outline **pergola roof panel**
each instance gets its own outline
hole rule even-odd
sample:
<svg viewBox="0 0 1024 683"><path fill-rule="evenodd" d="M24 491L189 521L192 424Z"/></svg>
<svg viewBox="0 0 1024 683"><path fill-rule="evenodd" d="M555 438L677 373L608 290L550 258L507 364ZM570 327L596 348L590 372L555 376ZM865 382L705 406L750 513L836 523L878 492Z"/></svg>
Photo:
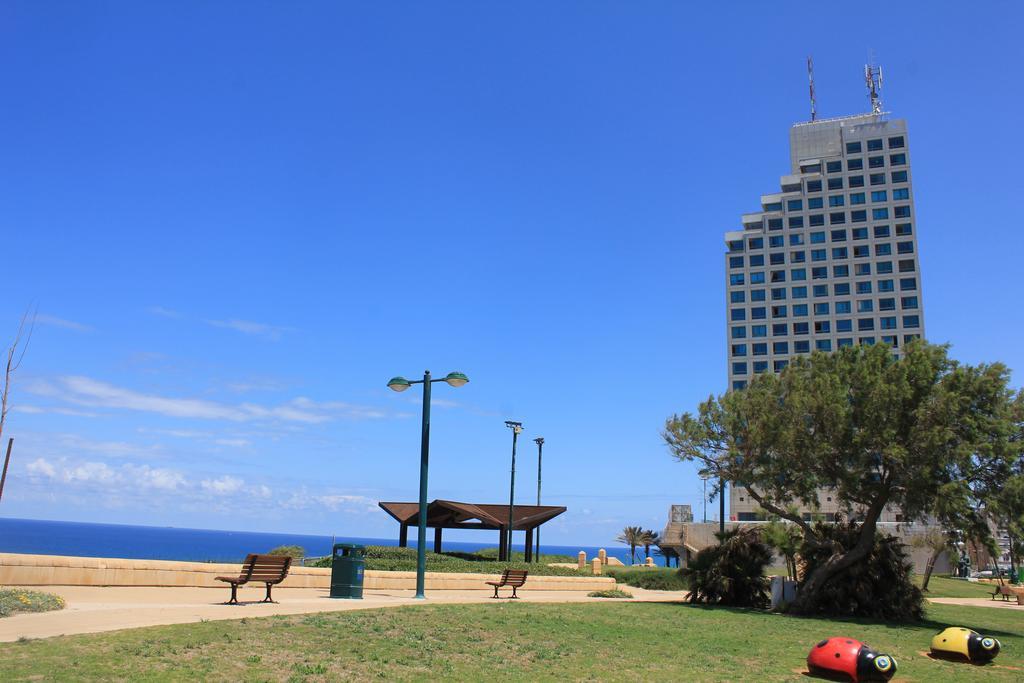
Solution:
<svg viewBox="0 0 1024 683"><path fill-rule="evenodd" d="M469 528L498 529L507 525L509 514L509 506L497 504L481 504L442 500L435 500L428 504L426 526L433 528ZM565 512L567 508L563 506L516 505L513 509L513 530L533 529ZM403 502L378 502L379 506L397 521L408 526L419 525L419 503Z"/></svg>

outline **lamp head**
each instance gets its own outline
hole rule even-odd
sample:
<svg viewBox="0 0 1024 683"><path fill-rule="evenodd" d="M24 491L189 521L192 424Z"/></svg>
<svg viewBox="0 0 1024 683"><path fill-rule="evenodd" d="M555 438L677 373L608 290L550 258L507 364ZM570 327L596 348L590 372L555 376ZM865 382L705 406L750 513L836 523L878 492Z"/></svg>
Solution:
<svg viewBox="0 0 1024 683"><path fill-rule="evenodd" d="M388 381L387 386L391 389L397 392L401 392L410 388L411 384L408 380L401 376L397 376Z"/></svg>
<svg viewBox="0 0 1024 683"><path fill-rule="evenodd" d="M468 376L460 372L450 372L444 379L444 381L453 387L459 387L463 386L469 382Z"/></svg>
<svg viewBox="0 0 1024 683"><path fill-rule="evenodd" d="M539 446L544 444L544 438L542 437L538 437L534 439L534 442L538 444Z"/></svg>
<svg viewBox="0 0 1024 683"><path fill-rule="evenodd" d="M523 430L522 423L514 421L505 421L505 425L509 428L511 428L516 435L520 434Z"/></svg>

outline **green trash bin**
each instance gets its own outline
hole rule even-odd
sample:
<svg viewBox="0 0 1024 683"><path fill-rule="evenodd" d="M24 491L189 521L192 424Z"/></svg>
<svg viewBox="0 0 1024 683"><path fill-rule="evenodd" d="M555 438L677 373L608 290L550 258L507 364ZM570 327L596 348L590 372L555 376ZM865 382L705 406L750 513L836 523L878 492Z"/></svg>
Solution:
<svg viewBox="0 0 1024 683"><path fill-rule="evenodd" d="M362 599L365 561L364 556L365 547L361 545L344 543L338 543L333 546L330 598Z"/></svg>

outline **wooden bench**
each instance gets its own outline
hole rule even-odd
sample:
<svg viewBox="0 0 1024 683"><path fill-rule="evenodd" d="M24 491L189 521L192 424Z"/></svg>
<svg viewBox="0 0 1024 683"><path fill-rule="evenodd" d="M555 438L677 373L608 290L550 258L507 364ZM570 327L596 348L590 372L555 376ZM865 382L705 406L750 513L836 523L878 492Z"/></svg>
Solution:
<svg viewBox="0 0 1024 683"><path fill-rule="evenodd" d="M255 554L249 554L246 558L241 569L239 576L221 576L215 577L217 581L225 582L231 584L231 598L226 604L238 604L237 595L237 587L249 582L266 583L266 597L262 602L273 602L271 595L271 586L281 582L286 578L292 561L292 557Z"/></svg>
<svg viewBox="0 0 1024 683"><path fill-rule="evenodd" d="M493 598L499 598L498 589L507 586L512 588L512 594L511 599L519 599L516 593L517 587L522 587L525 582L528 575L528 570L517 570L507 569L503 571L499 582L487 581L486 584L494 587L494 593Z"/></svg>
<svg viewBox="0 0 1024 683"><path fill-rule="evenodd" d="M1000 584L1001 585L995 587L995 590L992 594L993 601L997 597L1001 597L1003 602L1010 602L1010 598L1017 598L1017 604L1020 604L1020 597L1014 589Z"/></svg>

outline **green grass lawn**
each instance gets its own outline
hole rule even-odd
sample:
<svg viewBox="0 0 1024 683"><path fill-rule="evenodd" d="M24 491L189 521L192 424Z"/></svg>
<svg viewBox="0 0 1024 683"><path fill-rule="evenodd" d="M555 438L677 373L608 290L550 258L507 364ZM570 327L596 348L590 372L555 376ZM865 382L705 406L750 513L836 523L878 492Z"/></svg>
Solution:
<svg viewBox="0 0 1024 683"><path fill-rule="evenodd" d="M925 595L927 597L974 598L990 598L996 586L990 584L969 582L965 580L951 578L947 576L933 575L929 581L929 588ZM920 587L923 576L915 575L915 583Z"/></svg>
<svg viewBox="0 0 1024 683"><path fill-rule="evenodd" d="M1024 617L1018 610L935 605L928 608L928 621L910 626L790 617L766 613L673 604L610 603L580 604L535 604L505 602L480 605L442 605L211 622L57 638L0 645L0 680L149 680L314 681L382 678L396 680L587 680L810 681L803 674L807 653L818 640L832 636L856 637L894 656L899 662L898 681L1019 681L1024 679ZM926 655L932 635L948 625L964 625L1001 639L1004 649L994 664L983 667L930 659Z"/></svg>

